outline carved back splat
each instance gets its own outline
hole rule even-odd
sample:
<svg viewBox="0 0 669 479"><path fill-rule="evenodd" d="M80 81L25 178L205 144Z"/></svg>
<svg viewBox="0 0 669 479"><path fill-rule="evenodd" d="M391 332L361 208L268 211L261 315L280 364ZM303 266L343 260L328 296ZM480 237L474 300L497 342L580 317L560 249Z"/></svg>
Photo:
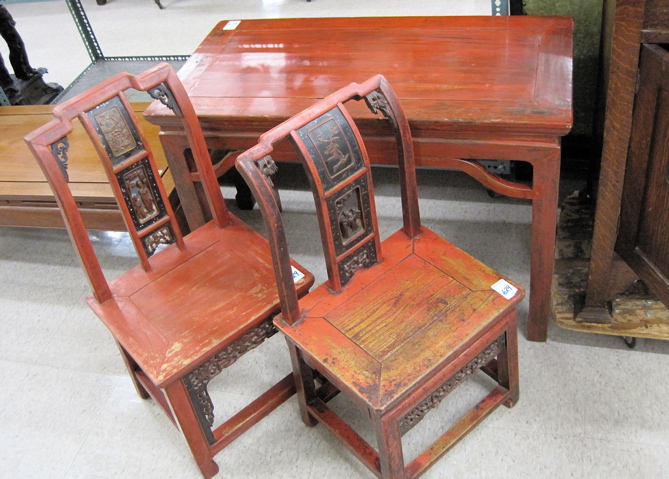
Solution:
<svg viewBox="0 0 669 479"><path fill-rule="evenodd" d="M77 155L69 150L68 136L72 131L72 122L77 120L83 125L101 160L142 266L147 271L151 270L150 258L161 244L177 243L180 250L184 248L182 233L178 225L150 147L124 91L131 88L147 92L170 109L181 119L190 142L198 171L203 180L210 207L218 225L226 224L230 219L219 189L199 123L189 99L174 70L167 64L162 64L138 76L122 73L54 108L54 120L27 136L26 142L40 164L56 196L72 239L76 246L97 298L102 301L109 296L109 290L87 235L83 221L72 192L68 186L68 162Z"/></svg>
<svg viewBox="0 0 669 479"><path fill-rule="evenodd" d="M237 162L238 168L253 191L265 218L279 217L280 209L271 181L265 173L274 145L287 138L292 142L306 169L311 183L318 214L330 288L334 291L340 291L357 271L372 266L382 259L373 193L370 163L359 130L346 108L345 103L351 100L364 100L372 113L381 113L390 120L396 136L402 188L404 227L406 234L412 237L419 233L420 225L412 144L408 124L396 96L383 76L378 75L361 84L353 84L322 100L305 111L264 134L257 145L240 156ZM283 231L268 224L269 232L280 290L284 317L297 319L299 315L289 264L282 264L280 251L285 251L287 247Z"/></svg>

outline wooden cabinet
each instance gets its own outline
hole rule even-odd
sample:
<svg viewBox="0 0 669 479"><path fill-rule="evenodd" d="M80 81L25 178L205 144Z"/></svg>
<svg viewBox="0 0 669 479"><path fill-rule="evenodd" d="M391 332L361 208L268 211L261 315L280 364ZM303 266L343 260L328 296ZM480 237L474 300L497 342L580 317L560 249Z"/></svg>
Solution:
<svg viewBox="0 0 669 479"><path fill-rule="evenodd" d="M661 300L669 306L669 52L659 45L642 45L638 93L635 102L632 134L628 153L622 198L620 224L615 250Z"/></svg>
<svg viewBox="0 0 669 479"><path fill-rule="evenodd" d="M597 201L589 265L582 303L575 306L574 329L629 336L669 338L669 323L666 307L669 303L669 96L669 53L660 45L669 43L669 2L665 0L619 0L606 2L603 47L606 104L602 159L597 192ZM617 324L616 314L620 308L610 302L637 279L641 279L665 305L629 308L626 326ZM644 301L649 304L654 300L649 298Z"/></svg>

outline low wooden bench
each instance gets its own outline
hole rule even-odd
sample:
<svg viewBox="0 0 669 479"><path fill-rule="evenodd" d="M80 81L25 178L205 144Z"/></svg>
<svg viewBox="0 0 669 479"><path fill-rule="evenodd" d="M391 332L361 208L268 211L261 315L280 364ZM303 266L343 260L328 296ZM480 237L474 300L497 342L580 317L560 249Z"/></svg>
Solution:
<svg viewBox="0 0 669 479"><path fill-rule="evenodd" d="M12 106L0 107L0 193L0 226L64 228L59 208L44 175L23 140L25 135L52 119L53 105L36 105L32 106ZM83 218L89 229L122 231L126 229L105 173L93 146L82 127L78 123L69 137L70 144L68 167L70 182L76 200L80 203ZM158 136L160 128L145 121L141 113L146 109L149 103L134 103L134 108L147 135L169 194L174 188L167 169L167 165Z"/></svg>

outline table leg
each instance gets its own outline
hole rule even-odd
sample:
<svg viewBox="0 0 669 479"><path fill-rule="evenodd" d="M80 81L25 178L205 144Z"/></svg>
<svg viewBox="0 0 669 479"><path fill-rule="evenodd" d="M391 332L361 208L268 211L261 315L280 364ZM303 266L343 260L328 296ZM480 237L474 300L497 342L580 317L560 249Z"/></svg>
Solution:
<svg viewBox="0 0 669 479"><path fill-rule="evenodd" d="M162 146L168 163L180 202L190 230L193 231L203 225L211 216L206 202L201 202L197 189L198 185L195 185L190 175L190 169L187 161L185 157L185 152L189 147L187 140L180 135L163 133L160 137ZM202 211L206 208L206 213Z"/></svg>
<svg viewBox="0 0 669 479"><path fill-rule="evenodd" d="M530 282L530 298L528 324L528 340L533 341L547 341L548 322L551 312L551 294L554 263L557 220L560 166L560 150L558 146L539 161L533 162L533 189L535 193L532 204L531 253Z"/></svg>

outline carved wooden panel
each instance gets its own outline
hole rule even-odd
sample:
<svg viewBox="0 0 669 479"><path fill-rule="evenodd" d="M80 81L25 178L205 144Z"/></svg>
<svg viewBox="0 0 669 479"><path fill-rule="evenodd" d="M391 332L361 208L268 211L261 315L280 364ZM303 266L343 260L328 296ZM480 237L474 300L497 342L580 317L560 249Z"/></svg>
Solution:
<svg viewBox="0 0 669 479"><path fill-rule="evenodd" d="M166 209L150 165L148 158L145 158L117 174L118 182L125 201L133 221L134 226L138 229L144 228L153 224L167 215Z"/></svg>
<svg viewBox="0 0 669 479"><path fill-rule="evenodd" d="M362 157L359 146L351 129L339 108L335 108L301 128L297 132L307 148L321 179L325 193L327 193L339 184L364 168Z"/></svg>
<svg viewBox="0 0 669 479"><path fill-rule="evenodd" d="M400 429L403 435L410 430L424 418L427 413L439 406L442 401L447 396L461 384L471 377L474 373L494 359L506 346L505 336L501 336L492 343L461 369L443 384L435 390L400 420Z"/></svg>
<svg viewBox="0 0 669 479"><path fill-rule="evenodd" d="M366 176L361 176L350 184L327 199L327 207L331 229L335 247L335 251L338 256L343 254L367 238L373 233L369 193Z"/></svg>
<svg viewBox="0 0 669 479"><path fill-rule="evenodd" d="M92 124L99 136L113 166L117 166L125 160L135 154L144 151L144 147L137 131L127 111L121 101L119 97L115 97L110 100L100 105L87 113Z"/></svg>
<svg viewBox="0 0 669 479"><path fill-rule="evenodd" d="M336 268L343 286L358 269L368 267L377 262L378 256L375 239L375 224L372 217L372 198L370 197L369 172L366 167L361 148L352 127L340 109L336 107L299 129L297 133L305 147L321 183L324 202L322 216L325 222L326 234L331 235L334 248L333 255L338 259Z"/></svg>

